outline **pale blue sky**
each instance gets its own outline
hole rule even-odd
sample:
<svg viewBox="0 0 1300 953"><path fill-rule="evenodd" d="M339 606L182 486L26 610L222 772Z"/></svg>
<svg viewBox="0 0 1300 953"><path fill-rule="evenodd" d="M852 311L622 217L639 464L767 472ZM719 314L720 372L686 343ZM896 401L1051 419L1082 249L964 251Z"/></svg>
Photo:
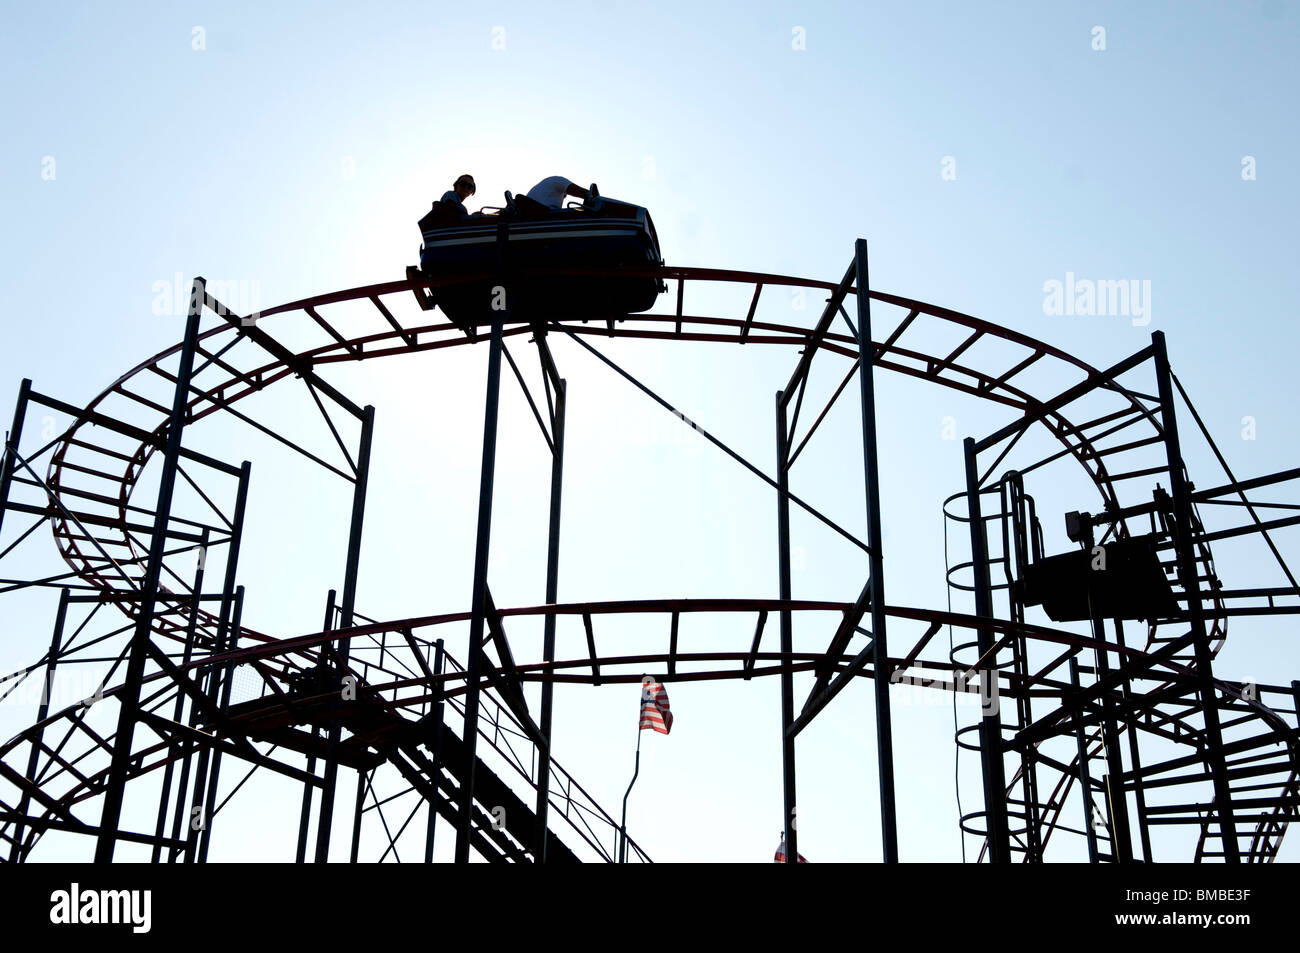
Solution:
<svg viewBox="0 0 1300 953"><path fill-rule="evenodd" d="M257 307L400 276L417 252L415 220L460 172L477 177L473 209L557 173L651 208L667 262L839 279L860 236L871 241L872 286L1002 323L1105 367L1166 331L1174 366L1240 476L1295 466L1294 300L1300 145L1295 100L1300 13L1295 3L663 3L557 4L6 4L0 36L0 214L4 214L0 410L6 420L21 377L65 400L85 403L133 364L179 339L181 319L154 313L155 284L178 275L246 283ZM772 494L566 340L555 351L571 387L561 599L776 595ZM358 606L369 615L393 617L463 609L469 594L485 350L461 348L328 372L355 401L377 405L376 460ZM777 681L669 685L678 721L671 737L647 737L629 825L656 859L769 860L781 825ZM960 440L942 439L942 420L953 416L958 437L988 433L1007 418L946 391L888 377L878 386L890 602L944 606L941 500L961 486ZM345 491L320 481L300 486L265 439L212 433L229 458L254 460L252 512L259 521L244 555L248 625L288 636L317 628L324 591L342 580ZM600 342L594 343L771 473L772 396L796 363L793 350ZM839 699L800 743L800 851L815 861L879 858L870 683ZM896 705L901 851L906 860L957 859L951 711L942 700ZM513 391L504 417L492 580L500 604L542 601L545 447ZM556 754L614 812L631 771L635 687L557 691ZM795 473L795 489L863 532L856 401L838 409ZM1044 284L1067 277L1150 281L1151 321L1043 314ZM794 539L805 554L794 595L852 601L864 578L860 556L799 516ZM1286 680L1300 674L1300 656L1284 627L1241 624L1224 655L1223 676ZM213 857L288 857L297 794L274 786L251 809L259 836L217 838ZM0 623L6 670L43 652L52 611L39 604ZM1231 585L1274 584L1273 572L1252 550L1220 568ZM1065 548L1060 512L1096 502L1064 492L1043 510L1051 551ZM280 420L314 413L308 396L287 386L264 404ZM1200 442L1186 452L1200 485L1220 482ZM978 778L963 760L962 803L978 799ZM830 361L818 386L834 387L843 366ZM1244 416L1256 418L1256 440L1240 439ZM24 722L8 710L2 735Z"/></svg>

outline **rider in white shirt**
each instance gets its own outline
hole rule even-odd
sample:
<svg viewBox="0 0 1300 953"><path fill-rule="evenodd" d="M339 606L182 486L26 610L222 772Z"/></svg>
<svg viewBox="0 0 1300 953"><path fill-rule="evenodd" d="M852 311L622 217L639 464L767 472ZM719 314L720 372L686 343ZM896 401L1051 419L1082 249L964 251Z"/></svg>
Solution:
<svg viewBox="0 0 1300 953"><path fill-rule="evenodd" d="M589 190L576 185L565 177L556 175L545 178L529 190L526 194L528 198L554 209L562 209L566 195L584 199L589 198Z"/></svg>

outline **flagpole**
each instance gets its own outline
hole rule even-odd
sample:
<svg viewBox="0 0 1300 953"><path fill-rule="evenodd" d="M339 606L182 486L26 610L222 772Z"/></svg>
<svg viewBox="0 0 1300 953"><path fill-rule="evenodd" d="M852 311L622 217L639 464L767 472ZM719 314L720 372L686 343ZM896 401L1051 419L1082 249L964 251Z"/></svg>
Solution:
<svg viewBox="0 0 1300 953"><path fill-rule="evenodd" d="M633 786L639 774L639 759L640 741L642 732L641 723L641 713L643 709L643 700L639 695L638 704L637 731L637 741L634 774L623 799L622 814L620 829L620 838L618 846L618 863L626 863L626 846L627 842L626 827L627 801Z"/></svg>

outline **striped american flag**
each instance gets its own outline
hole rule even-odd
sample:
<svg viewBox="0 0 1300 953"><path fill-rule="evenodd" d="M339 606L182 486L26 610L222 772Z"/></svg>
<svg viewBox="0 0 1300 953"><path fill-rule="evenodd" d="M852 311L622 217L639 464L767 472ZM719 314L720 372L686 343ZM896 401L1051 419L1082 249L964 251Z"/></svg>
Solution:
<svg viewBox="0 0 1300 953"><path fill-rule="evenodd" d="M774 862L779 863L786 863L786 845L784 833L782 833L779 845L774 856ZM807 859L802 854L798 854L797 863L808 863Z"/></svg>
<svg viewBox="0 0 1300 953"><path fill-rule="evenodd" d="M664 686L656 681L647 677L642 683L642 700L639 729L650 728L660 733L668 734L673 724L673 716L670 710L668 695Z"/></svg>

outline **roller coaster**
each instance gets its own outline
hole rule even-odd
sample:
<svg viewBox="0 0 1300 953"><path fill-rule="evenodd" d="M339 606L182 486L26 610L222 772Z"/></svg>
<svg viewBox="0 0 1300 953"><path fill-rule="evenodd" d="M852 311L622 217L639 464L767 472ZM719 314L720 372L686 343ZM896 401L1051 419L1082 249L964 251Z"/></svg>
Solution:
<svg viewBox="0 0 1300 953"><path fill-rule="evenodd" d="M131 368L83 407L21 384L0 472L0 568L0 593L58 599L49 646L23 628L34 661L0 681L0 695L42 688L35 721L0 745L0 858L38 861L52 831L104 863L125 843L157 862L204 862L229 804L259 771L302 787L296 861L328 861L334 827L351 831L351 861L399 860L397 843L414 822L430 862L439 818L454 831L456 861L525 862L618 861L650 862L651 854L550 754L555 684L632 685L649 672L664 683L772 677L781 683L781 749L787 859L798 857L796 739L845 689L874 693L882 860L899 860L891 697L905 688L980 696L954 740L958 757L978 760L980 805L953 819L980 862L1047 862L1085 847L1089 861L1273 861L1300 802L1300 685L1223 680L1213 670L1229 630L1300 612L1300 591L1279 542L1300 517L1285 497L1300 469L1237 479L1170 366L1163 334L1106 369L992 322L869 288L867 242L859 240L839 281L668 265L617 274L663 281L662 310L579 320L540 307L510 308L510 290L541 279L611 276L591 269L510 270L468 278L500 280L506 305L477 324L445 320L436 302L457 279L423 275L306 298L252 315L237 315L194 279L183 341ZM600 337L778 348L793 354L791 377L775 398L775 472L764 469L697 424L698 434L772 490L777 583L769 598L684 598L568 603L558 601L567 385L548 341L559 335L576 343L670 413L680 410L597 348ZM489 351L472 592L459 612L380 620L361 613L358 586L375 407L358 405L328 380L330 365L477 345ZM204 420L217 414L262 434L351 486L345 576L327 596L319 632L261 632L244 623L239 567L253 464L203 451ZM964 466L941 513L959 551L947 566L948 606L923 608L887 602L877 439L876 378L902 374L989 407L1006 424L963 442ZM488 578L503 362L520 384L552 458L544 603L498 606ZM835 403L860 403L862 470L845 481L866 505L863 539L790 490L790 472ZM793 599L789 520L795 507L863 553L869 570L860 590L835 601ZM306 448L292 427L257 420L248 398L298 378L340 452L336 463ZM1065 467L1088 480L1097 498L1064 516L1075 551L1047 554L1035 497ZM1211 546L1222 540L1251 545L1286 584L1272 585L1216 563ZM797 291L824 302L815 322L761 319L760 298ZM651 617L662 629L662 650L632 656L600 651L623 628ZM47 526L64 571L33 577L20 553ZM1205 440L1224 472L1194 484L1181 452L1190 434ZM86 667L103 674L84 699L56 705L58 681ZM582 624L586 654L557 658L556 626ZM720 315L686 307L723 288L749 307ZM804 408L814 368L839 382L818 411ZM509 345L536 350L543 393L530 388ZM336 810L339 785L350 770L358 786L351 818ZM273 332L290 317L313 334L291 347ZM794 651L795 628L824 634L822 651ZM510 627L540 623L542 644L510 640ZM366 824L384 848L378 857L361 852ZM60 424L39 434L29 418L39 412ZM541 692L539 709L524 696L530 682Z"/></svg>

